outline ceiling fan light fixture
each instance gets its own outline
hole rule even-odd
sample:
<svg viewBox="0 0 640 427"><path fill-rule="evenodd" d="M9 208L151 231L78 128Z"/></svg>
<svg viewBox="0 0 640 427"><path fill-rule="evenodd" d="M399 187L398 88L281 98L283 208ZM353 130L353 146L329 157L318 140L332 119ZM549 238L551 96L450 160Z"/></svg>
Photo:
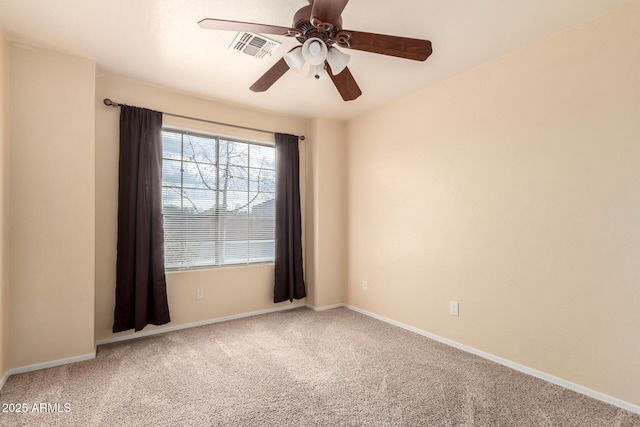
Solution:
<svg viewBox="0 0 640 427"><path fill-rule="evenodd" d="M305 61L302 54L302 50L301 46L298 46L285 55L284 59L289 68L295 70L296 72L300 72L305 63Z"/></svg>
<svg viewBox="0 0 640 427"><path fill-rule="evenodd" d="M313 37L306 40L302 46L302 55L306 62L314 66L323 64L327 57L328 52L326 44L322 40L318 38Z"/></svg>
<svg viewBox="0 0 640 427"><path fill-rule="evenodd" d="M323 65L311 65L308 77L313 78L317 80L324 80L328 78L329 76L327 72L324 68Z"/></svg>
<svg viewBox="0 0 640 427"><path fill-rule="evenodd" d="M339 74L345 69L348 64L350 59L350 55L344 53L335 48L331 48L328 52L327 57L327 61L330 66L332 74L335 75Z"/></svg>

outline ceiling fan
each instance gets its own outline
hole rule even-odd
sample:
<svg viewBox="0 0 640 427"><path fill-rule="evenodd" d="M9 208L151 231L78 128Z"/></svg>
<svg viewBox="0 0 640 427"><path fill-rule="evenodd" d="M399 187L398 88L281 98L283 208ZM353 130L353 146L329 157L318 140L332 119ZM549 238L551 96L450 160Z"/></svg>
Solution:
<svg viewBox="0 0 640 427"><path fill-rule="evenodd" d="M302 7L294 15L292 28L262 24L206 18L198 22L200 28L218 30L238 31L294 37L303 45L295 47L275 64L249 88L255 92L262 92L268 89L291 68L299 70L306 61L311 67L311 75L317 79L330 77L345 102L359 97L362 93L350 71L346 66L349 56L339 51L335 46L419 61L425 61L432 52L431 41L425 40L362 32L343 29L341 14L349 0L309 0L309 5Z"/></svg>

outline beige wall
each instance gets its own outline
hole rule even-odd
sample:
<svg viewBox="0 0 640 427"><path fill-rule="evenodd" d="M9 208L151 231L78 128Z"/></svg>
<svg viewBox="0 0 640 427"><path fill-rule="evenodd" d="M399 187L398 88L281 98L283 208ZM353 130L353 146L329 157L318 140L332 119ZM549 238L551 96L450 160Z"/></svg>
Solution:
<svg viewBox="0 0 640 427"><path fill-rule="evenodd" d="M109 98L118 102L176 114L256 128L301 135L305 134L308 124L307 119L279 115L216 102L121 79L110 75L99 75L96 84L96 197L96 293L95 308L97 341L112 338L113 311L115 304L115 278L117 231L118 137L119 110L103 105L103 98ZM172 321L168 327L287 306L289 302L273 305L273 264L261 264L243 267L221 268L167 273L168 298ZM211 126L201 122L180 120L165 115L163 123L201 130L273 141L273 136L257 133L247 133L233 128ZM301 176L305 177L306 144L301 141ZM196 288L204 288L205 300L196 301ZM304 191L301 191L302 206L305 206ZM123 332L116 336L126 335L133 332ZM149 326L145 330L152 330L157 327ZM303 180L301 188L306 188Z"/></svg>
<svg viewBox="0 0 640 427"><path fill-rule="evenodd" d="M618 11L450 79L442 83L360 117L349 124L349 304L374 312L634 404L640 405L640 309L640 226L640 48L640 3L635 2ZM449 300L460 301L460 317L448 315ZM369 292L361 290L364 279L369 280Z"/></svg>
<svg viewBox="0 0 640 427"><path fill-rule="evenodd" d="M9 144L8 99L8 45L3 32L0 28L0 379L8 369L8 342L9 332L8 328L9 306L9 216Z"/></svg>
<svg viewBox="0 0 640 427"><path fill-rule="evenodd" d="M347 258L347 210L347 191L346 126L344 122L326 119L315 119L311 121L307 158L307 236L306 279L308 291L307 303L318 308L346 302Z"/></svg>
<svg viewBox="0 0 640 427"><path fill-rule="evenodd" d="M10 111L11 141L10 234L11 265L10 314L9 321L10 369L89 354L94 351L93 303L94 297L94 200L95 196L94 175L94 103L95 65L92 61L15 43L10 43Z"/></svg>

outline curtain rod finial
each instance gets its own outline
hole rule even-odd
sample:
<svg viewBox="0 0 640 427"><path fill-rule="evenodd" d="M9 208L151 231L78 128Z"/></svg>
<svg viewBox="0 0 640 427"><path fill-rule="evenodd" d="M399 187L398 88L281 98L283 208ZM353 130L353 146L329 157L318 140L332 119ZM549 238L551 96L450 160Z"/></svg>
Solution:
<svg viewBox="0 0 640 427"><path fill-rule="evenodd" d="M110 99L109 98L105 98L103 101L104 104L108 106L118 107L121 105L119 104L114 102Z"/></svg>

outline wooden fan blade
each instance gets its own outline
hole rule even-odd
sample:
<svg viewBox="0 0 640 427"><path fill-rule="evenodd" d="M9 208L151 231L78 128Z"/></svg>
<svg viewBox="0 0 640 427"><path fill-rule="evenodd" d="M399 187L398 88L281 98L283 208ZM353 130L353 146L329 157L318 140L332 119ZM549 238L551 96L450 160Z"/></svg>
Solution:
<svg viewBox="0 0 640 427"><path fill-rule="evenodd" d="M336 24L341 22L341 14L349 0L314 0L312 4L311 17L311 22L314 26L316 20L327 24Z"/></svg>
<svg viewBox="0 0 640 427"><path fill-rule="evenodd" d="M325 64L325 68L331 79L342 97L344 101L356 100L362 93L351 72L346 68L340 73L334 76L329 65L326 61Z"/></svg>
<svg viewBox="0 0 640 427"><path fill-rule="evenodd" d="M246 32L250 32L260 34L290 35L290 29L285 27L262 24L234 21L206 18L198 22L199 27L205 29Z"/></svg>
<svg viewBox="0 0 640 427"><path fill-rule="evenodd" d="M356 31L344 30L344 33L350 33L348 40L349 45L338 42L339 46L357 50L398 57L408 59L420 61L424 61L431 55L432 51L431 41L409 38Z"/></svg>
<svg viewBox="0 0 640 427"><path fill-rule="evenodd" d="M284 58L282 58L277 62L254 83L249 89L255 92L263 92L270 88L276 81L280 78L289 70L289 66L285 62Z"/></svg>

